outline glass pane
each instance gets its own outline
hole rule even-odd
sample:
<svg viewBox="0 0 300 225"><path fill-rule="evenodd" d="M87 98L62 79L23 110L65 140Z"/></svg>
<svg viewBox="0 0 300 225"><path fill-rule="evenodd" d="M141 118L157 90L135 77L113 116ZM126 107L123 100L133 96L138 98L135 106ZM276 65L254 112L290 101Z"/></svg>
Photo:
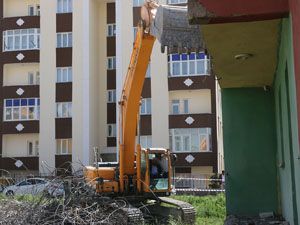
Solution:
<svg viewBox="0 0 300 225"><path fill-rule="evenodd" d="M68 154L71 154L72 152L72 139L69 139L68 142Z"/></svg>
<svg viewBox="0 0 300 225"><path fill-rule="evenodd" d="M32 142L28 142L28 155L31 155L29 156L33 155L33 146Z"/></svg>
<svg viewBox="0 0 300 225"><path fill-rule="evenodd" d="M197 61L197 74L199 74L200 75L206 73L204 72L205 70L204 66L204 62L202 59L201 61Z"/></svg>
<svg viewBox="0 0 300 225"><path fill-rule="evenodd" d="M60 118L62 117L62 104L61 103L57 103L57 117Z"/></svg>
<svg viewBox="0 0 300 225"><path fill-rule="evenodd" d="M62 103L62 117L68 117L68 107L67 103Z"/></svg>
<svg viewBox="0 0 300 225"><path fill-rule="evenodd" d="M181 137L179 136L175 136L175 151L181 151L182 150L181 147Z"/></svg>
<svg viewBox="0 0 300 225"><path fill-rule="evenodd" d="M147 106L146 104L147 114L151 114L151 99L147 99L146 102Z"/></svg>
<svg viewBox="0 0 300 225"><path fill-rule="evenodd" d="M68 36L68 47L72 47L72 33L69 33Z"/></svg>
<svg viewBox="0 0 300 225"><path fill-rule="evenodd" d="M27 106L27 99L21 99L21 106Z"/></svg>
<svg viewBox="0 0 300 225"><path fill-rule="evenodd" d="M14 99L13 102L13 106L20 106L20 99Z"/></svg>
<svg viewBox="0 0 300 225"><path fill-rule="evenodd" d="M189 113L189 103L188 105L189 101L188 100L184 100L184 113L187 114Z"/></svg>
<svg viewBox="0 0 300 225"><path fill-rule="evenodd" d="M68 0L63 0L63 12L67 12L68 8Z"/></svg>
<svg viewBox="0 0 300 225"><path fill-rule="evenodd" d="M186 62L182 62L182 75L187 75L188 73L188 63Z"/></svg>
<svg viewBox="0 0 300 225"><path fill-rule="evenodd" d="M30 120L31 120L35 119L35 107L29 107L29 115L28 116Z"/></svg>
<svg viewBox="0 0 300 225"><path fill-rule="evenodd" d="M13 108L13 120L19 120L19 116L20 114L19 108Z"/></svg>
<svg viewBox="0 0 300 225"><path fill-rule="evenodd" d="M21 107L21 118L22 120L26 120L27 118L28 113L27 112L27 107Z"/></svg>
<svg viewBox="0 0 300 225"><path fill-rule="evenodd" d="M68 117L72 117L72 104L70 101L68 104Z"/></svg>
<svg viewBox="0 0 300 225"><path fill-rule="evenodd" d="M73 10L73 0L69 0L69 6L68 4L69 8L68 6L68 12L72 12Z"/></svg>
<svg viewBox="0 0 300 225"><path fill-rule="evenodd" d="M68 45L68 35L66 34L62 34L63 40L62 47L67 47Z"/></svg>
<svg viewBox="0 0 300 225"><path fill-rule="evenodd" d="M57 34L57 48L61 48L62 46L62 39L61 41L62 37L61 34Z"/></svg>
<svg viewBox="0 0 300 225"><path fill-rule="evenodd" d="M190 151L190 137L188 136L183 136L183 151Z"/></svg>
<svg viewBox="0 0 300 225"><path fill-rule="evenodd" d="M36 47L36 45L34 39L34 35L29 35L29 49L32 49Z"/></svg>
<svg viewBox="0 0 300 225"><path fill-rule="evenodd" d="M20 36L15 36L15 49L18 50L19 50L21 46L19 45L21 45L20 40Z"/></svg>
<svg viewBox="0 0 300 225"><path fill-rule="evenodd" d="M5 120L12 120L12 108L7 108L5 111Z"/></svg>
<svg viewBox="0 0 300 225"><path fill-rule="evenodd" d="M145 99L142 100L141 109L141 114L145 114L146 112L146 106Z"/></svg>
<svg viewBox="0 0 300 225"><path fill-rule="evenodd" d="M62 140L62 147L61 152L62 154L66 154L67 152L67 148L68 140Z"/></svg>
<svg viewBox="0 0 300 225"><path fill-rule="evenodd" d="M28 101L28 105L33 106L35 105L35 99L29 99Z"/></svg>
<svg viewBox="0 0 300 225"><path fill-rule="evenodd" d="M6 106L12 106L12 100L6 100L5 103Z"/></svg>
<svg viewBox="0 0 300 225"><path fill-rule="evenodd" d="M11 36L12 37L8 37L7 41L8 39L7 44L7 48L8 50L12 50L13 48L13 37Z"/></svg>
<svg viewBox="0 0 300 225"><path fill-rule="evenodd" d="M22 36L22 41L21 39L22 43L22 49L27 49L28 43L27 39L28 41L28 36Z"/></svg>
<svg viewBox="0 0 300 225"><path fill-rule="evenodd" d="M65 67L62 71L63 75L62 80L62 82L67 82L68 80L68 69L66 68Z"/></svg>
<svg viewBox="0 0 300 225"><path fill-rule="evenodd" d="M62 82L62 77L61 73L62 73L60 68L57 68L57 81L58 83Z"/></svg>
<svg viewBox="0 0 300 225"><path fill-rule="evenodd" d="M72 82L72 68L70 68L72 67L68 68L68 82Z"/></svg>
<svg viewBox="0 0 300 225"><path fill-rule="evenodd" d="M207 151L208 149L207 140L208 142L207 137L206 135L205 135L200 135L200 151Z"/></svg>
<svg viewBox="0 0 300 225"><path fill-rule="evenodd" d="M180 63L175 62L177 63L172 63L172 74L173 76L180 75Z"/></svg>
<svg viewBox="0 0 300 225"><path fill-rule="evenodd" d="M195 73L195 62L194 61L190 61L189 64L189 73L190 75L194 75Z"/></svg>
<svg viewBox="0 0 300 225"><path fill-rule="evenodd" d="M58 140L56 142L56 152L58 155L61 154L61 142L62 141Z"/></svg>

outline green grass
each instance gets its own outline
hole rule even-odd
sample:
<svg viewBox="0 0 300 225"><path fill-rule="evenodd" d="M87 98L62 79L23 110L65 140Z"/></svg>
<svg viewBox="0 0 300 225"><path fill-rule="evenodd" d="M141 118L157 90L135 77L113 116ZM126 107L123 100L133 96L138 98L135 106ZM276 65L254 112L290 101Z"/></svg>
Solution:
<svg viewBox="0 0 300 225"><path fill-rule="evenodd" d="M212 196L206 196L202 197L196 196L188 196L184 195L172 196L172 198L186 202L190 203L191 204L195 207L196 211L196 225L223 225L226 216L225 199L225 195L223 194L218 194L220 195ZM176 224L175 222L174 225Z"/></svg>

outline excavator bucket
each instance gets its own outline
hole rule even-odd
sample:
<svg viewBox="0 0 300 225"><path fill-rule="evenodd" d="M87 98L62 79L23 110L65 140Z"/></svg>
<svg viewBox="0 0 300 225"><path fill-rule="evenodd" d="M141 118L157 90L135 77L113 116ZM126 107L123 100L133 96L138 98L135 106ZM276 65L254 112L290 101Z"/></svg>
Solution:
<svg viewBox="0 0 300 225"><path fill-rule="evenodd" d="M183 53L198 52L204 50L204 44L199 25L190 25L188 19L188 11L187 7L179 6L159 5L157 9L154 17L152 22L150 26L150 31L151 35L155 36L161 44L161 51L164 52L166 46L169 53Z"/></svg>

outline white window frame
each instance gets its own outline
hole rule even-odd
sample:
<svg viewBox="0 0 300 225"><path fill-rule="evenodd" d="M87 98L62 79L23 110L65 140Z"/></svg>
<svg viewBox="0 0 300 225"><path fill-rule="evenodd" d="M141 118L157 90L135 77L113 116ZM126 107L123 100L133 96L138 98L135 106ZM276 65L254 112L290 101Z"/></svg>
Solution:
<svg viewBox="0 0 300 225"><path fill-rule="evenodd" d="M21 98L19 99L4 99L4 104L3 111L4 109L3 116L3 121L9 122L10 121L28 121L39 120L39 111L40 107L39 102L39 98ZM8 101L12 101L12 106L7 106L6 103ZM19 101L19 105L14 106L14 100ZM26 116L24 119L22 112L23 110L26 111ZM34 105L29 105L29 100L32 101L34 101ZM7 117L9 110L10 112L11 117L9 120ZM22 105L22 100L27 102L26 105ZM18 114L17 118L13 118L15 117L14 112L19 112L16 114ZM30 109L33 110L33 113L31 114L30 113ZM32 115L32 118L29 116Z"/></svg>
<svg viewBox="0 0 300 225"><path fill-rule="evenodd" d="M178 55L180 54L169 54L168 57L168 76L171 77L175 77L194 76L209 76L210 74L210 60L206 54L203 59L197 59L196 53L191 53L191 55L184 54ZM203 63L204 71L200 73L198 73L198 63ZM179 68L178 74L174 72L174 65L177 65ZM173 55L177 55L181 59L177 60L173 60ZM194 59L190 59L194 54ZM186 68L186 73L185 73L183 68ZM183 58L187 56L187 60ZM201 54L205 54L203 53L198 53Z"/></svg>
<svg viewBox="0 0 300 225"><path fill-rule="evenodd" d="M72 102L57 102L56 105L56 118L72 118ZM64 109L66 109L66 113L65 114Z"/></svg>
<svg viewBox="0 0 300 225"><path fill-rule="evenodd" d="M190 112L190 103L189 99L183 99L182 103L183 105L182 110L183 108L182 114L189 114ZM187 106L187 110L186 107L186 105ZM187 102L187 105L186 104Z"/></svg>
<svg viewBox="0 0 300 225"><path fill-rule="evenodd" d="M68 48L72 47L73 39L73 37L72 32L58 32L57 35L57 43L56 47L59 48ZM63 40L65 39L66 41Z"/></svg>
<svg viewBox="0 0 300 225"><path fill-rule="evenodd" d="M36 72L31 71L29 72L28 73L28 85L39 85L40 81L40 75L39 71L34 71ZM29 81L32 79L32 82Z"/></svg>
<svg viewBox="0 0 300 225"><path fill-rule="evenodd" d="M107 124L107 137L116 137L117 133L116 128L116 124ZM111 133L110 131L111 129Z"/></svg>
<svg viewBox="0 0 300 225"><path fill-rule="evenodd" d="M152 146L152 136L150 135L142 135L138 137L137 135L136 139L137 138L136 142L139 143L139 137L140 137L140 143L142 148L151 148Z"/></svg>
<svg viewBox="0 0 300 225"><path fill-rule="evenodd" d="M38 3L36 6L36 16L40 16L40 5Z"/></svg>
<svg viewBox="0 0 300 225"><path fill-rule="evenodd" d="M39 154L39 141L37 140L34 141L30 140L31 141L27 141L27 155L30 156L38 156ZM30 144L32 144L32 152L30 155Z"/></svg>
<svg viewBox="0 0 300 225"><path fill-rule="evenodd" d="M143 98L142 100L141 98L140 114L141 115L150 115L151 113L152 107L151 98Z"/></svg>
<svg viewBox="0 0 300 225"><path fill-rule="evenodd" d="M72 139L56 139L56 155L68 155L72 154ZM66 147L65 151L63 151L63 147L64 143Z"/></svg>
<svg viewBox="0 0 300 225"><path fill-rule="evenodd" d="M187 2L187 0L168 0L167 3L167 4L171 5L182 4L186 4Z"/></svg>
<svg viewBox="0 0 300 225"><path fill-rule="evenodd" d="M28 5L28 16L35 16L35 6L33 5ZM32 13L31 15L31 11L32 9Z"/></svg>
<svg viewBox="0 0 300 225"><path fill-rule="evenodd" d="M63 13L71 13L73 10L73 0L57 0L57 12L58 14Z"/></svg>
<svg viewBox="0 0 300 225"><path fill-rule="evenodd" d="M59 83L63 83L72 82L73 76L73 72L72 67L57 67L56 70L56 82Z"/></svg>
<svg viewBox="0 0 300 225"><path fill-rule="evenodd" d="M179 115L181 111L180 108L180 100L178 99L172 99L171 102L171 114L174 115ZM175 113L174 111L174 107L178 107L178 113Z"/></svg>
<svg viewBox="0 0 300 225"><path fill-rule="evenodd" d="M116 68L116 57L114 56L112 57L107 57L107 70L115 70Z"/></svg>
<svg viewBox="0 0 300 225"><path fill-rule="evenodd" d="M170 134L170 148L171 148L173 152L179 152L177 153L186 152L212 152L212 142L211 144L212 133L211 135L212 129L210 128L179 128L177 129L171 129L169 130ZM199 142L199 145L197 150L192 150L192 133L190 132L193 130L197 132L197 138ZM207 149L203 150L201 148L201 142L203 136L206 139ZM188 149L184 149L184 138L188 138L189 142L189 147ZM176 139L180 141L180 148L178 151L176 148ZM183 134L176 134L176 131L181 132L179 131L184 131L182 130L189 131L190 131ZM204 134L203 131L207 131Z"/></svg>
<svg viewBox="0 0 300 225"><path fill-rule="evenodd" d="M151 63L149 62L146 73L145 77L148 78L152 77L151 76Z"/></svg>
<svg viewBox="0 0 300 225"><path fill-rule="evenodd" d="M114 23L110 23L112 24L107 24L107 37L112 37L116 36L116 24Z"/></svg>
<svg viewBox="0 0 300 225"><path fill-rule="evenodd" d="M107 103L116 103L116 90L114 89L112 90L107 90Z"/></svg>
<svg viewBox="0 0 300 225"><path fill-rule="evenodd" d="M18 51L23 50L21 51L30 50L38 50L40 47L40 29L38 28L33 28L29 29L23 29L9 30L3 31L3 52L16 51ZM8 46L9 42L11 42L11 46Z"/></svg>

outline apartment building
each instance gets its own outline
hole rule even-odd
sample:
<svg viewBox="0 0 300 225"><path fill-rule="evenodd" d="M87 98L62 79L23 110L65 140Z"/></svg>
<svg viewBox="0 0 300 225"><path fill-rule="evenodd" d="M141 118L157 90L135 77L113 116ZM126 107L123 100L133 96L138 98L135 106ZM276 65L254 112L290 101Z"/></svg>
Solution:
<svg viewBox="0 0 300 225"><path fill-rule="evenodd" d="M1 96L1 128L0 169L20 173L50 173L56 169L70 167L70 161L74 170L94 162L93 148L96 147L100 150L103 161L117 161L118 109L117 102L120 96L130 57L139 16L140 6L144 0L23 0L0 0L1 34L2 47L0 64ZM159 43L156 43L150 60L142 95L140 123L140 141L143 147L160 147L169 148L178 155L175 170L176 174L185 176L211 173L223 169L217 158L222 159L217 146L216 89L215 79L210 73L210 58L204 53L193 53L189 55L161 54ZM182 0L160 1L160 3L181 4Z"/></svg>

